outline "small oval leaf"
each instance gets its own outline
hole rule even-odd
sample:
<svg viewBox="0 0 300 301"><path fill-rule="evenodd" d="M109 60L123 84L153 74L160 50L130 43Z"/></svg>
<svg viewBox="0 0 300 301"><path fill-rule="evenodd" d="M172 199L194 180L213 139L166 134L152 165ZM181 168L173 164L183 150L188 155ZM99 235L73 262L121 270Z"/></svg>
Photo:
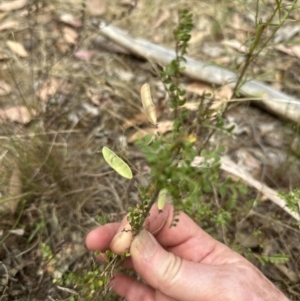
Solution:
<svg viewBox="0 0 300 301"><path fill-rule="evenodd" d="M102 150L103 156L105 160L110 166L112 168L120 175L128 179L132 179L133 177L132 171L131 170L129 166L111 150L107 147L103 147Z"/></svg>

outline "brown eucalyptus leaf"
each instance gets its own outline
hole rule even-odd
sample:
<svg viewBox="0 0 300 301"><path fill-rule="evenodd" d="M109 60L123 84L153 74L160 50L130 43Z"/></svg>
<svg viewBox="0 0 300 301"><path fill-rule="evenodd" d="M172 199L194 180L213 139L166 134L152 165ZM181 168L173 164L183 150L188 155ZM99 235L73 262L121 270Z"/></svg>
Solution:
<svg viewBox="0 0 300 301"><path fill-rule="evenodd" d="M6 43L7 45L11 50L13 52L20 57L28 57L29 54L28 53L24 47L21 43L15 41L7 40Z"/></svg>
<svg viewBox="0 0 300 301"><path fill-rule="evenodd" d="M27 1L28 0L16 0L14 1L1 3L0 6L0 11L10 11L20 9L24 7L26 5Z"/></svg>

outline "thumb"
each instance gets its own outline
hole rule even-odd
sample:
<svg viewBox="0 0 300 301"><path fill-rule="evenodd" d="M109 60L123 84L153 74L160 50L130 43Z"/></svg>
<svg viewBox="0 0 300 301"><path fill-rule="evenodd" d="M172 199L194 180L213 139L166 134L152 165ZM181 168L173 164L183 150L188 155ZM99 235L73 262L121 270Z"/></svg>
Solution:
<svg viewBox="0 0 300 301"><path fill-rule="evenodd" d="M214 296L224 296L225 293L216 288L216 279L220 279L220 268L216 266L210 266L185 260L163 249L152 235L144 229L133 239L130 250L133 265L137 273L151 286L166 295L175 299L180 300L192 301L197 300L214 300ZM225 282L223 287L219 282L218 287L226 289ZM223 271L223 276L225 276Z"/></svg>

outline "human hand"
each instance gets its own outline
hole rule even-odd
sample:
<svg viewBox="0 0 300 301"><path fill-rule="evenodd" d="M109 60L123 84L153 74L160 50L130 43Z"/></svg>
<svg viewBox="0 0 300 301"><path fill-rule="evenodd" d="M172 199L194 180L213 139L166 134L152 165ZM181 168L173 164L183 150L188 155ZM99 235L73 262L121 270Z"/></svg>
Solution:
<svg viewBox="0 0 300 301"><path fill-rule="evenodd" d="M288 299L255 267L243 257L223 244L217 241L205 232L184 213L179 213L177 227L170 227L173 215L173 209L172 205L166 205L163 212L159 215L154 205L151 210L151 214L146 223L148 230L143 230L131 241L127 239L132 233L123 231L125 229L130 229L126 216L121 223L111 223L97 228L88 233L86 240L87 249L101 251L119 249L123 242L129 242L131 257L127 264L131 268L145 281L141 282L124 275L117 274L110 284L116 293L130 301L151 300L159 301L172 300L198 301L288 301ZM161 229L156 235L152 235L157 229Z"/></svg>

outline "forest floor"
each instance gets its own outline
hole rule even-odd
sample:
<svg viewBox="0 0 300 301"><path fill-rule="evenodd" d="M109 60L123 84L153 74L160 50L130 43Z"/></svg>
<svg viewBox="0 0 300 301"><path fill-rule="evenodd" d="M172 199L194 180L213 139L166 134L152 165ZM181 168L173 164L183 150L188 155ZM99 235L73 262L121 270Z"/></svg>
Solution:
<svg viewBox="0 0 300 301"><path fill-rule="evenodd" d="M118 27L134 36L174 49L173 31L178 21L178 9L187 8L193 13L194 25L188 51L191 57L238 72L244 60L249 38L255 31L256 0L247 1L247 7L239 1L187 1L183 0L125 1L90 0L85 7L81 0L71 1L16 0L12 1L0 1L0 94L0 184L0 300L67 300L76 293L77 287L52 281L62 278L68 270L85 273L94 263L93 255L85 248L84 239L89 230L108 221L120 221L129 206L139 201L133 182L122 179L104 163L101 152L102 146L107 146L126 157L135 169L146 175L149 170L144 158L134 144L136 131L149 128L149 123L142 111L139 90L146 81L150 84L162 129L167 132L171 123L170 112L166 104L166 92L151 63L132 55L125 49L101 36L99 26L101 20ZM278 191L288 192L300 186L300 154L298 125L271 114L240 96L240 100L231 104L225 116L228 125L236 125L231 136L216 136L230 158L257 180ZM300 300L300 230L294 219L250 186L243 201L256 200L251 210L235 217L226 230L230 239L230 247L251 249L253 263L292 300ZM265 82L274 88L300 99L300 25L290 20L300 20L300 9L296 9L248 70L252 78ZM182 81L191 102L199 102L203 91L215 91L221 101L232 96L232 89L228 86L219 87L183 76ZM266 18L274 0L261 1L259 18ZM287 262L263 262L255 258L256 253L260 258L284 255L288 257ZM102 299L119 300L116 296L110 295Z"/></svg>

